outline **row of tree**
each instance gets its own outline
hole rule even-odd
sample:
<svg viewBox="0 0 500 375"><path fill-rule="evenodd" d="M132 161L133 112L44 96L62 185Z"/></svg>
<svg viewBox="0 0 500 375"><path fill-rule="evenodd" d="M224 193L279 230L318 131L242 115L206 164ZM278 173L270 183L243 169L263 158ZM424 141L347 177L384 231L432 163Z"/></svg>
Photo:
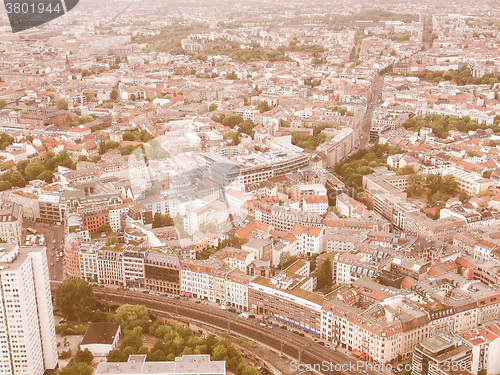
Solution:
<svg viewBox="0 0 500 375"><path fill-rule="evenodd" d="M431 128L433 132L437 137L445 139L449 136L451 130L455 130L463 132L474 131L478 129L486 129L491 128L496 133L500 133L499 119L494 125L480 124L475 120L472 120L468 115L460 118L455 116L442 116L434 113L426 116L419 116L408 119L402 125L407 129L413 131L418 131L423 127Z"/></svg>
<svg viewBox="0 0 500 375"><path fill-rule="evenodd" d="M76 169L76 163L70 157L68 151L62 151L56 155L52 152L48 152L46 153L44 162L23 160L19 162L15 166L8 169L0 175L0 191L8 190L13 187L24 187L30 181L37 179L43 180L49 183L52 183L53 174L57 169L58 166L63 166L72 169Z"/></svg>
<svg viewBox="0 0 500 375"><path fill-rule="evenodd" d="M355 193L361 192L363 191L362 182L363 175L367 175L373 173L372 168L383 166L390 167L386 162L388 156L398 154L405 152L400 146L390 146L387 144L381 144L377 143L369 148L361 150L339 163L335 167L335 172L344 183L346 187Z"/></svg>
<svg viewBox="0 0 500 375"><path fill-rule="evenodd" d="M489 73L485 74L481 77L474 77L465 65L458 70L452 69L445 71L436 71L424 70L420 72L412 73L409 75L417 77L421 80L429 82L453 81L459 86L466 85L486 84L491 85L500 82L500 74Z"/></svg>
<svg viewBox="0 0 500 375"><path fill-rule="evenodd" d="M444 176L431 174L425 177L417 174L411 174L408 176L407 197L416 197L421 198L425 197L429 205L433 206L439 203L443 203L448 199L456 195L457 194L458 184L453 175L448 175Z"/></svg>

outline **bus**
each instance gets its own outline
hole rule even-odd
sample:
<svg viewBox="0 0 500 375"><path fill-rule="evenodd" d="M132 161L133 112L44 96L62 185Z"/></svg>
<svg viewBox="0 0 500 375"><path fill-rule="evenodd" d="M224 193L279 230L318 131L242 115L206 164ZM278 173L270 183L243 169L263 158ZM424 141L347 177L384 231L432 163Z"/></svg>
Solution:
<svg viewBox="0 0 500 375"><path fill-rule="evenodd" d="M37 234L37 230L36 230L32 228L26 228L27 231L32 233L33 234Z"/></svg>

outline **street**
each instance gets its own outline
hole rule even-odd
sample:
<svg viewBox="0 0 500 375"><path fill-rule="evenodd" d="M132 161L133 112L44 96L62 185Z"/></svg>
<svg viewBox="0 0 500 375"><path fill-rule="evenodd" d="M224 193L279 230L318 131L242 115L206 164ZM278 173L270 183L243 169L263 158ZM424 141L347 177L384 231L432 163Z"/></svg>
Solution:
<svg viewBox="0 0 500 375"><path fill-rule="evenodd" d="M31 228L36 230L38 234L42 234L45 236L47 255L47 259L49 267L49 275L51 280L63 281L63 257L59 257L59 261L56 261L56 249L58 253L64 250L64 230L63 226L58 226L54 224L48 224L34 223L25 219L23 226L23 242L26 234L26 228ZM53 242L55 239L55 245Z"/></svg>
<svg viewBox="0 0 500 375"><path fill-rule="evenodd" d="M370 134L372 119L375 107L381 103L381 98L382 90L383 86L384 76L376 74L372 83L372 86L370 99L367 104L367 109L364 117L362 121L361 129L362 139L359 146L359 149L363 149L369 146Z"/></svg>

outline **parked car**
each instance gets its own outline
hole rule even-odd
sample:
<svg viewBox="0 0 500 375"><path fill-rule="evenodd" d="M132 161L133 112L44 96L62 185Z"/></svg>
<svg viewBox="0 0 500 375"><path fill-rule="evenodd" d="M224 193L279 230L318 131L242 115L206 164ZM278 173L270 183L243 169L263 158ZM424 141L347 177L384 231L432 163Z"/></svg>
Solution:
<svg viewBox="0 0 500 375"><path fill-rule="evenodd" d="M236 311L236 309L232 307L231 307L227 310L230 312L235 313Z"/></svg>

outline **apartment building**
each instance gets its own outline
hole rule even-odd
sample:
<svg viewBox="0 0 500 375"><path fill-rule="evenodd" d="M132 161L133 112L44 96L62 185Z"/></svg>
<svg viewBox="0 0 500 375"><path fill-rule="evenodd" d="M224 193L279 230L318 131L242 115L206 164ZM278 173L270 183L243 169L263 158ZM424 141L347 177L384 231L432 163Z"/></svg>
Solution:
<svg viewBox="0 0 500 375"><path fill-rule="evenodd" d="M486 192L490 190L494 184L494 180L487 179L475 174L464 171L454 167L449 168L444 168L440 170L441 176L453 175L458 185L458 189L466 193L471 196L475 196L482 192Z"/></svg>
<svg viewBox="0 0 500 375"><path fill-rule="evenodd" d="M301 254L305 254L309 256L315 254L321 254L324 250L324 233L325 231L323 227L310 227L302 225L297 225L293 227L291 232L297 240L296 246L297 252Z"/></svg>
<svg viewBox="0 0 500 375"><path fill-rule="evenodd" d="M23 218L21 208L18 204L12 203L4 203L0 208L0 239L8 243L17 244L21 244L22 228Z"/></svg>
<svg viewBox="0 0 500 375"><path fill-rule="evenodd" d="M247 274L237 269L235 269L225 274L225 299L226 303L241 310L246 311L248 310L248 287L251 280L256 277L245 275Z"/></svg>
<svg viewBox="0 0 500 375"><path fill-rule="evenodd" d="M255 253L241 249L230 247L226 247L212 254L210 258L218 260L225 264L226 267L230 269L237 269L246 274L248 265L255 260Z"/></svg>
<svg viewBox="0 0 500 375"><path fill-rule="evenodd" d="M180 286L181 294L192 296L202 299L207 299L211 302L215 302L214 279L216 272L221 266L220 262L212 259L207 260L193 260L188 262L182 261L180 264L181 268L180 275Z"/></svg>
<svg viewBox="0 0 500 375"><path fill-rule="evenodd" d="M145 288L151 290L164 293L175 294L180 294L180 265L179 258L167 247L150 249L145 256Z"/></svg>
<svg viewBox="0 0 500 375"><path fill-rule="evenodd" d="M470 370L472 362L472 349L464 344L461 344L459 340L450 336L442 335L440 336L432 337L416 345L412 359L412 374L419 375L444 375L449 373L450 368L450 364L454 364L456 369Z"/></svg>
<svg viewBox="0 0 500 375"><path fill-rule="evenodd" d="M375 361L378 363L385 364L390 362L397 358L401 350L402 330L402 325L400 321L394 317L394 313L390 310L379 304L374 305L366 310L356 307L348 305L336 299L331 299L324 302L321 312L321 334L323 338L341 345L358 357L364 360Z"/></svg>
<svg viewBox="0 0 500 375"><path fill-rule="evenodd" d="M500 374L500 369L498 365L498 360L500 356L500 322L493 322L476 328L470 329L456 334L456 336L461 339L464 345L472 349L472 357L471 372L476 375L485 372L481 370L486 370L488 374L495 375Z"/></svg>
<svg viewBox="0 0 500 375"><path fill-rule="evenodd" d="M53 370L57 367L58 361L52 303L50 288L48 267L45 248L41 247L20 247L16 245L4 244L0 249L0 374L11 375L42 375L47 370Z"/></svg>

